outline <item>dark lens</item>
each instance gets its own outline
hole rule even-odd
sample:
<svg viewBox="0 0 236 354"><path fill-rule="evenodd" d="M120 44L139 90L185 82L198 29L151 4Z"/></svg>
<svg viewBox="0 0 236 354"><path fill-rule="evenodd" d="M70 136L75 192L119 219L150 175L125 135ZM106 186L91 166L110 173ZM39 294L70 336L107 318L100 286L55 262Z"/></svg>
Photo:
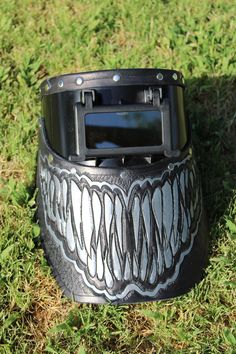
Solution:
<svg viewBox="0 0 236 354"><path fill-rule="evenodd" d="M151 146L158 146L162 144L162 130L161 111L138 111L136 112L122 112L90 113L85 115L86 145L88 149L102 149L107 148L112 149L117 148Z"/></svg>

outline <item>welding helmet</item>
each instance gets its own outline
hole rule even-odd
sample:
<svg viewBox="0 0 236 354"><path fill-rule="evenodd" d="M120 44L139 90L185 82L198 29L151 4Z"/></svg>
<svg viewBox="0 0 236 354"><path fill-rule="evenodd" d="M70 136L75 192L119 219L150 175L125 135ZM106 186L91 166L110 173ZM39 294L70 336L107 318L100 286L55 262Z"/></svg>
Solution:
<svg viewBox="0 0 236 354"><path fill-rule="evenodd" d="M207 230L203 207L199 174L192 150L190 125L184 110L184 86L182 74L173 70L147 69L122 69L79 73L52 77L41 84L42 116L40 123L40 137L37 176L38 190L38 215L43 246L49 263L58 282L66 295L79 302L123 304L171 298L185 293L201 280L207 257Z"/></svg>

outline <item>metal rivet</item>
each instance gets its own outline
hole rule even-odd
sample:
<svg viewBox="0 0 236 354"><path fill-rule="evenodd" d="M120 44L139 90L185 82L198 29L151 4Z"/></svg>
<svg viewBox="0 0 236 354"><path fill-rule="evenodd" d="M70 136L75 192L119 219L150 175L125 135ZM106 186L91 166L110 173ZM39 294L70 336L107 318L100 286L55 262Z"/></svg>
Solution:
<svg viewBox="0 0 236 354"><path fill-rule="evenodd" d="M115 74L113 77L113 81L118 82L120 80L121 76L119 74Z"/></svg>
<svg viewBox="0 0 236 354"><path fill-rule="evenodd" d="M162 73L158 73L156 76L157 79L159 80L163 80L163 74Z"/></svg>
<svg viewBox="0 0 236 354"><path fill-rule="evenodd" d="M170 163L169 165L168 163L168 169L171 171L175 170L174 169L174 164Z"/></svg>
<svg viewBox="0 0 236 354"><path fill-rule="evenodd" d="M58 87L62 88L64 84L62 80L59 80L58 83Z"/></svg>
<svg viewBox="0 0 236 354"><path fill-rule="evenodd" d="M79 76L76 80L76 84L79 86L83 83L83 79L80 77Z"/></svg>
<svg viewBox="0 0 236 354"><path fill-rule="evenodd" d="M72 174L76 174L76 169L75 168L71 168L71 172Z"/></svg>
<svg viewBox="0 0 236 354"><path fill-rule="evenodd" d="M176 73L175 72L172 76L173 79L176 80L178 79L178 77Z"/></svg>
<svg viewBox="0 0 236 354"><path fill-rule="evenodd" d="M44 88L46 92L49 91L50 87L49 84L46 84Z"/></svg>
<svg viewBox="0 0 236 354"><path fill-rule="evenodd" d="M45 85L44 88L44 89L46 92L50 90L51 86L51 84L49 80L47 80Z"/></svg>

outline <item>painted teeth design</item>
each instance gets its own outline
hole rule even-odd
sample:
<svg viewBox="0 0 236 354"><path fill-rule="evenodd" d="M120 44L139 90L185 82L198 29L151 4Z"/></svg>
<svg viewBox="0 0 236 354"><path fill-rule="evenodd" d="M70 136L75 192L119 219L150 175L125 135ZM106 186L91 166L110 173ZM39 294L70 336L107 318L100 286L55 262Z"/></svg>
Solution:
<svg viewBox="0 0 236 354"><path fill-rule="evenodd" d="M40 186L44 210L44 217L49 236L54 238L61 246L64 255L67 260L73 263L77 271L81 274L86 285L96 293L105 295L108 300L123 299L130 291L135 291L144 296L154 297L160 289L164 289L176 279L185 256L190 252L198 229L201 211L201 193L194 163L189 155L183 161L173 164L173 170L164 170L162 176L133 181L129 188L125 190L118 185L105 182L92 181L88 176L78 174L73 171L58 168L50 164L46 157L41 156L39 170Z"/></svg>

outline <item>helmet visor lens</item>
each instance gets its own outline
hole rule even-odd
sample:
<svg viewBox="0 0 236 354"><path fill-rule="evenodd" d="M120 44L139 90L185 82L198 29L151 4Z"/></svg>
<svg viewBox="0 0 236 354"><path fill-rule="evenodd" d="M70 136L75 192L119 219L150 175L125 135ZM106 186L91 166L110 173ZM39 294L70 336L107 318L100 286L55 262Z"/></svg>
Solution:
<svg viewBox="0 0 236 354"><path fill-rule="evenodd" d="M162 144L162 118L161 111L133 111L94 113L89 113L85 115L85 127L86 147L89 149L98 149L121 148L145 146L158 146Z"/></svg>

